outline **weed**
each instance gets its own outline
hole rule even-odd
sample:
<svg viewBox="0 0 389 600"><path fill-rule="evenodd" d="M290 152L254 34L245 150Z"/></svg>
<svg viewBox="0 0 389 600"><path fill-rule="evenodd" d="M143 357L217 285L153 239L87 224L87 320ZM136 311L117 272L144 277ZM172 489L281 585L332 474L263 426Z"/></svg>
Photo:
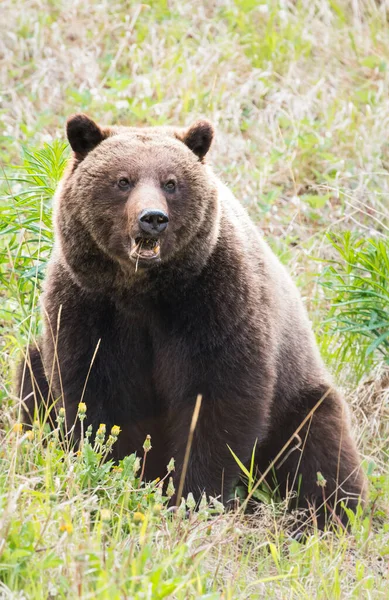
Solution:
<svg viewBox="0 0 389 600"><path fill-rule="evenodd" d="M340 366L351 360L356 375L364 374L381 360L389 365L389 243L387 237L362 238L347 231L341 235L329 235L328 237L337 255L333 260L327 260L327 266L322 275L322 285L330 292L326 294L329 305L329 317L327 321L332 339L331 344L335 349L335 357Z"/></svg>

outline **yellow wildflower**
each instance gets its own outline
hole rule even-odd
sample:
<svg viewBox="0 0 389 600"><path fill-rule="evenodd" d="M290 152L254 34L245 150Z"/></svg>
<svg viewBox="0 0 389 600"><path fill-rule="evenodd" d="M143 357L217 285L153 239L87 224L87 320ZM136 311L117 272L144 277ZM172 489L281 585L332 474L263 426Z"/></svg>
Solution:
<svg viewBox="0 0 389 600"><path fill-rule="evenodd" d="M80 402L78 405L78 412L80 415L84 415L86 413L87 409L87 407L85 403L84 402Z"/></svg>
<svg viewBox="0 0 389 600"><path fill-rule="evenodd" d="M139 523L143 522L145 519L146 518L144 514L138 511L133 514L133 518L134 522Z"/></svg>
<svg viewBox="0 0 389 600"><path fill-rule="evenodd" d="M73 531L73 526L71 522L62 522L59 528L61 532L66 532L70 535Z"/></svg>

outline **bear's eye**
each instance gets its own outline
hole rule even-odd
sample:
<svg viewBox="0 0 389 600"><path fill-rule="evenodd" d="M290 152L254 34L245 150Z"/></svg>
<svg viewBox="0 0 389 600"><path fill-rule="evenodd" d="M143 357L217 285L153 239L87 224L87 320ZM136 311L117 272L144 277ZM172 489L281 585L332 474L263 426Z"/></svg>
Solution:
<svg viewBox="0 0 389 600"><path fill-rule="evenodd" d="M118 187L121 189L126 189L130 187L131 185L131 183L129 179L127 178L120 178L118 181Z"/></svg>
<svg viewBox="0 0 389 600"><path fill-rule="evenodd" d="M169 192L174 192L176 188L176 184L175 180L171 179L168 179L164 184L164 189Z"/></svg>

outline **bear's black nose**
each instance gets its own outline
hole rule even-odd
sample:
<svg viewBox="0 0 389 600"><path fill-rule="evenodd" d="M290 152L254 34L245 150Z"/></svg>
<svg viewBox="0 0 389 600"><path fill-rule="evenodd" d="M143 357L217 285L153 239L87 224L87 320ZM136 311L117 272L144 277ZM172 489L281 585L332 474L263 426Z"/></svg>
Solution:
<svg viewBox="0 0 389 600"><path fill-rule="evenodd" d="M147 209L141 212L138 218L139 225L141 230L146 233L153 235L159 234L163 232L166 228L169 220L167 214L160 210Z"/></svg>

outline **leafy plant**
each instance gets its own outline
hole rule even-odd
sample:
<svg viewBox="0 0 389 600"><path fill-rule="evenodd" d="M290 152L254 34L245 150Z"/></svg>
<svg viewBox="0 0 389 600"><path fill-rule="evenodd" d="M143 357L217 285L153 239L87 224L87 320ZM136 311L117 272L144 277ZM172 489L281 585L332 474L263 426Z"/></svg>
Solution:
<svg viewBox="0 0 389 600"><path fill-rule="evenodd" d="M353 363L358 374L362 374L378 360L383 360L389 364L389 240L383 237L371 238L362 238L348 231L337 235L329 234L328 238L337 256L330 261L323 274L320 282L328 293L330 317L325 323L335 338L331 344L333 354L341 365L348 361Z"/></svg>
<svg viewBox="0 0 389 600"><path fill-rule="evenodd" d="M4 321L14 321L15 316L25 330L36 307L36 289L40 287L44 269L52 248L53 238L52 230L51 203L57 185L64 171L67 160L67 143L55 141L52 145L45 144L42 149L33 151L24 150L22 165L10 168L4 174L3 183L4 193L0 207L0 233L1 237L0 282L6 296L6 302L2 304L0 318Z"/></svg>
<svg viewBox="0 0 389 600"><path fill-rule="evenodd" d="M239 466L241 471L241 480L245 485L245 489L238 483L234 492L239 496L243 502L247 496L252 494L253 499L269 504L270 504L275 494L272 491L264 481L255 489L255 485L259 477L255 464L255 460L257 441L256 439L252 452L249 469L247 467L232 450L228 445L228 447L234 459Z"/></svg>

